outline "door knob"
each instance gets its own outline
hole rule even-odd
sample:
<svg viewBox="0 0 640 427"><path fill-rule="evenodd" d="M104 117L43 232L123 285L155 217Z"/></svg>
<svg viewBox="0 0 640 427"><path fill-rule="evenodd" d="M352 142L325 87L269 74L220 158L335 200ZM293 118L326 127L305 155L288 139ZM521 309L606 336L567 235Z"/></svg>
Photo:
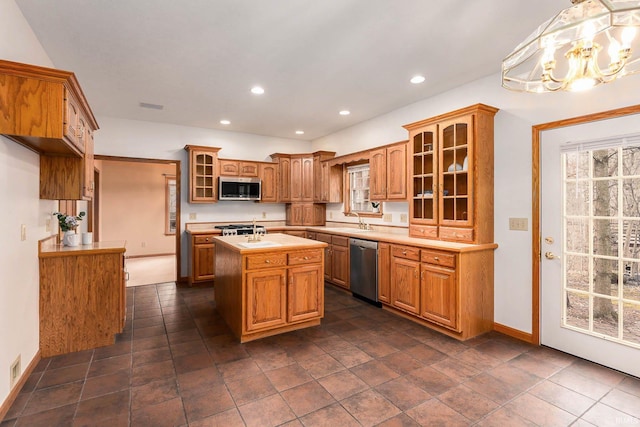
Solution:
<svg viewBox="0 0 640 427"><path fill-rule="evenodd" d="M546 258L551 260L556 259L560 259L560 257L556 255L549 251L548 251L544 254Z"/></svg>

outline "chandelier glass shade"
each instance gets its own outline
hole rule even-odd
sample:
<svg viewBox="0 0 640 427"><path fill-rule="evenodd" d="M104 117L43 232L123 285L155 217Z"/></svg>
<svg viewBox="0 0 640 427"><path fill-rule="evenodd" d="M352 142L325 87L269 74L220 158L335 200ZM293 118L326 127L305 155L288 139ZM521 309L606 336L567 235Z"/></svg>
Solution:
<svg viewBox="0 0 640 427"><path fill-rule="evenodd" d="M510 54L502 62L502 86L513 91L540 93L564 90L571 91L583 90L603 83L607 83L623 76L634 74L640 71L640 0L572 0L573 5L541 25Z"/></svg>

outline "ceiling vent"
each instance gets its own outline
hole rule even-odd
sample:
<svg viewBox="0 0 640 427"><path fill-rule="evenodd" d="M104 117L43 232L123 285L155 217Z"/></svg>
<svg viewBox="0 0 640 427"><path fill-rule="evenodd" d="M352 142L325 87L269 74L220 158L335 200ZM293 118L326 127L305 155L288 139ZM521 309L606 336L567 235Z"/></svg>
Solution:
<svg viewBox="0 0 640 427"><path fill-rule="evenodd" d="M142 108L152 109L159 110L163 110L164 106L159 104L154 104L150 103L140 102L139 105Z"/></svg>

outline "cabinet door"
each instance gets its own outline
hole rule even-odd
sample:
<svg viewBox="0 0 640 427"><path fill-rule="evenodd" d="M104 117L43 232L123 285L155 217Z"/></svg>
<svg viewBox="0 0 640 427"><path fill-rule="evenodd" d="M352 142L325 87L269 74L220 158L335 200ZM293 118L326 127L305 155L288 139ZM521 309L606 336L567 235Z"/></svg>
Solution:
<svg viewBox="0 0 640 427"><path fill-rule="evenodd" d="M94 192L94 142L93 133L90 128L87 127L85 131L85 150L83 159L84 165L83 196L88 199L93 198Z"/></svg>
<svg viewBox="0 0 640 427"><path fill-rule="evenodd" d="M240 162L239 163L239 175L245 177L258 177L259 169L258 164L255 162L248 162L242 161Z"/></svg>
<svg viewBox="0 0 640 427"><path fill-rule="evenodd" d="M213 280L215 276L215 272L214 268L215 262L215 246L212 242L208 244L200 244L194 245L193 271L193 281L200 281Z"/></svg>
<svg viewBox="0 0 640 427"><path fill-rule="evenodd" d="M387 197L386 180L387 182L387 164L386 147L370 151L370 199L376 201L385 200Z"/></svg>
<svg viewBox="0 0 640 427"><path fill-rule="evenodd" d="M264 164L260 164L261 192L262 190L261 198L261 202L277 202L277 164Z"/></svg>
<svg viewBox="0 0 640 427"><path fill-rule="evenodd" d="M391 268L390 263L391 259L390 252L390 244L382 242L378 243L378 298L380 302L390 303L391 301L390 293L391 279Z"/></svg>
<svg viewBox="0 0 640 427"><path fill-rule="evenodd" d="M303 204L302 207L302 225L313 225L314 217L314 215L313 204Z"/></svg>
<svg viewBox="0 0 640 427"><path fill-rule="evenodd" d="M473 126L472 115L444 122L440 125L439 138L440 143L439 154L439 167L440 173L439 184L440 190L439 221L441 225L448 225L470 227L473 223L473 207L472 203L473 185L473 165L470 149L473 136Z"/></svg>
<svg viewBox="0 0 640 427"><path fill-rule="evenodd" d="M331 281L336 284L347 289L350 287L349 280L349 247L339 246L334 244L332 247L332 256Z"/></svg>
<svg viewBox="0 0 640 427"><path fill-rule="evenodd" d="M332 235L324 233L316 233L315 239L324 242L328 244L324 249L324 258L325 262L324 267L324 276L325 280L330 281L332 280L332 251Z"/></svg>
<svg viewBox="0 0 640 427"><path fill-rule="evenodd" d="M313 204L313 225L322 226L326 225L326 206L323 204Z"/></svg>
<svg viewBox="0 0 640 427"><path fill-rule="evenodd" d="M70 142L74 145L81 151L84 149L84 143L82 140L83 135L82 135L80 127L81 112L78 101L72 96L70 91L65 86L64 93L64 109L63 134L66 140Z"/></svg>
<svg viewBox="0 0 640 427"><path fill-rule="evenodd" d="M427 264L423 264L421 274L421 310L420 315L424 318L454 329L457 327L457 297L456 274L455 270L438 267Z"/></svg>
<svg viewBox="0 0 640 427"><path fill-rule="evenodd" d="M272 269L254 271L246 273L246 298L245 302L246 312L246 331L254 331L284 325L287 317L286 308L286 269L282 268Z"/></svg>
<svg viewBox="0 0 640 427"><path fill-rule="evenodd" d="M286 225L303 225L303 205L295 203L291 204L287 204L285 209L286 217Z"/></svg>
<svg viewBox="0 0 640 427"><path fill-rule="evenodd" d="M302 158L291 158L291 180L290 184L291 188L291 201L302 201Z"/></svg>
<svg viewBox="0 0 640 427"><path fill-rule="evenodd" d="M405 200L407 196L406 185L407 180L406 153L406 144L400 144L387 148L386 159L386 198L390 200Z"/></svg>
<svg viewBox="0 0 640 427"><path fill-rule="evenodd" d="M240 173L240 162L236 160L219 159L218 164L219 162L220 176L238 176Z"/></svg>
<svg viewBox="0 0 640 427"><path fill-rule="evenodd" d="M313 157L313 201L318 203L327 201L323 199L323 186L324 186L322 170L322 164L320 156L317 155Z"/></svg>
<svg viewBox="0 0 640 427"><path fill-rule="evenodd" d="M200 150L192 150L190 157L190 203L209 203L217 201L217 188L216 184L217 172L217 153Z"/></svg>
<svg viewBox="0 0 640 427"><path fill-rule="evenodd" d="M279 168L278 191L279 202L291 202L291 158L279 158Z"/></svg>
<svg viewBox="0 0 640 427"><path fill-rule="evenodd" d="M418 315L420 314L420 281L419 277L420 271L420 263L416 261L396 257L392 257L391 266L391 304L397 308Z"/></svg>
<svg viewBox="0 0 640 427"><path fill-rule="evenodd" d="M437 225L438 221L438 164L437 147L438 129L437 125L431 125L411 132L409 145L410 179L410 224Z"/></svg>
<svg viewBox="0 0 640 427"><path fill-rule="evenodd" d="M294 322L323 317L324 285L323 274L320 264L316 264L290 268L287 287L288 297L288 322Z"/></svg>
<svg viewBox="0 0 640 427"><path fill-rule="evenodd" d="M314 178L313 169L313 157L307 158L302 158L302 179L301 196L301 200L305 202L313 202L314 198L314 191L313 182Z"/></svg>

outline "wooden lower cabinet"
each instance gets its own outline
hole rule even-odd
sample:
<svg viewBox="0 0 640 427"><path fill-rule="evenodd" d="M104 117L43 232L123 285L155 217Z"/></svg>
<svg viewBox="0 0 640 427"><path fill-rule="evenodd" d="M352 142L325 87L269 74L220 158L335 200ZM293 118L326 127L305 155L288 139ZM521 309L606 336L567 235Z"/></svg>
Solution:
<svg viewBox="0 0 640 427"><path fill-rule="evenodd" d="M349 241L348 237L329 234L327 233L316 233L316 239L329 244L325 249L325 260L324 279L329 282L349 290L350 289L349 278L350 271L349 270Z"/></svg>
<svg viewBox="0 0 640 427"><path fill-rule="evenodd" d="M213 281L215 277L215 245L213 242L214 234L206 234L196 235L190 234L191 238L190 246L191 254L191 265L189 277L189 285L192 286L193 284Z"/></svg>
<svg viewBox="0 0 640 427"><path fill-rule="evenodd" d="M40 250L39 259L40 293L39 302L40 334L40 351L43 358L110 345L115 342L115 335L122 332L126 315L124 257L125 250L123 242L111 245L99 243L71 248L59 246L53 246Z"/></svg>
<svg viewBox="0 0 640 427"><path fill-rule="evenodd" d="M323 248L315 242L315 248L308 249L273 251L243 255L224 245L216 244L217 276L214 290L218 310L242 343L272 335L316 325L324 315L324 288L323 273L324 265Z"/></svg>
<svg viewBox="0 0 640 427"><path fill-rule="evenodd" d="M493 254L496 244L479 245L459 251L422 248L391 244L389 250L385 245L379 244L379 298L384 307L455 338L465 340L493 330Z"/></svg>

